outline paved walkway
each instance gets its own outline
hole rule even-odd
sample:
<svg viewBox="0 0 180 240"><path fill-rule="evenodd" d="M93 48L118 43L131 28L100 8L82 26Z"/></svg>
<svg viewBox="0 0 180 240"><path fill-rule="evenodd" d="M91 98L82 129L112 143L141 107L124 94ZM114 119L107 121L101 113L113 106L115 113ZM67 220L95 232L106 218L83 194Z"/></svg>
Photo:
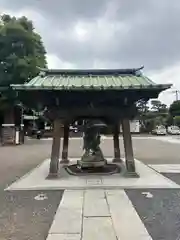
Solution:
<svg viewBox="0 0 180 240"><path fill-rule="evenodd" d="M74 190L66 190L63 197L55 216L52 226L51 226L47 240L71 240L69 239L78 240L118 240L125 240L129 239L138 240L151 240L151 238L139 217L127 195L123 190L88 190L82 191Z"/></svg>
<svg viewBox="0 0 180 240"><path fill-rule="evenodd" d="M180 173L180 164L157 164L153 165L149 165L151 168L156 170L157 172L162 173Z"/></svg>
<svg viewBox="0 0 180 240"><path fill-rule="evenodd" d="M161 240L159 239L175 240L179 240L179 223L180 205L179 200L180 191L177 189L170 192L170 188L163 189L159 188L158 190L145 188L145 189L134 190L114 189L109 190L101 189L71 190L66 190L60 203L48 234L47 240L102 240L132 240ZM174 180L174 174L180 174L180 164L165 164L163 165L150 165L149 167L160 173L169 174L169 178L180 183L180 177Z"/></svg>

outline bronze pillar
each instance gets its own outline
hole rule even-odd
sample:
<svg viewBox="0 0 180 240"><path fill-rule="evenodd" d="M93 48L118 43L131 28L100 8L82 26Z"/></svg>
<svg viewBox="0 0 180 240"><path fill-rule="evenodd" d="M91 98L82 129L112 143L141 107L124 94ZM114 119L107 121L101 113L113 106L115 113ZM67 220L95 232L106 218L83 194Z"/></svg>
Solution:
<svg viewBox="0 0 180 240"><path fill-rule="evenodd" d="M52 145L51 158L50 162L49 177L56 177L58 176L59 164L59 159L60 143L61 140L60 137L61 123L59 119L55 119L53 125L53 140Z"/></svg>
<svg viewBox="0 0 180 240"><path fill-rule="evenodd" d="M116 123L113 128L113 135L114 151L114 157L113 162L121 162L120 148L119 139L119 125L120 124Z"/></svg>
<svg viewBox="0 0 180 240"><path fill-rule="evenodd" d="M130 123L129 118L128 120L127 118L122 120L123 137L124 142L125 156L127 172L130 173L134 173L136 172L134 158L132 142L131 134L130 129Z"/></svg>
<svg viewBox="0 0 180 240"><path fill-rule="evenodd" d="M63 143L62 158L60 162L61 163L66 163L64 164L69 163L68 157L68 153L69 137L69 125L70 124L66 123L64 125L64 130Z"/></svg>

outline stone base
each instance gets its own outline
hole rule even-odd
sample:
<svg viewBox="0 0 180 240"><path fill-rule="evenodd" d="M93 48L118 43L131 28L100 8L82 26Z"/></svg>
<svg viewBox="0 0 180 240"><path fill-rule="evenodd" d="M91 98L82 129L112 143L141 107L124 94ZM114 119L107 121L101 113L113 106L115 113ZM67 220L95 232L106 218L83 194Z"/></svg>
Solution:
<svg viewBox="0 0 180 240"><path fill-rule="evenodd" d="M91 167L85 168L78 168L80 167L76 164L71 164L73 165L66 166L65 169L68 173L68 174L78 176L88 176L90 175L95 176L93 175L105 176L120 173L121 171L121 167L119 165L115 164L107 164L102 167L98 167L94 168L95 167L89 168Z"/></svg>
<svg viewBox="0 0 180 240"><path fill-rule="evenodd" d="M58 177L58 173L49 173L46 179L57 179Z"/></svg>
<svg viewBox="0 0 180 240"><path fill-rule="evenodd" d="M124 177L129 178L139 178L140 176L135 172L130 172L126 171L123 175Z"/></svg>
<svg viewBox="0 0 180 240"><path fill-rule="evenodd" d="M94 161L87 161L79 160L78 159L77 164L80 168L95 168L104 167L107 163L107 161L106 160Z"/></svg>
<svg viewBox="0 0 180 240"><path fill-rule="evenodd" d="M74 177L69 175L65 169L66 167L60 167L58 173L58 177L51 180L46 179L49 173L49 169L50 159L46 159L43 163L15 182L5 189L6 191L29 190L36 190L40 191L51 190L62 190L66 189L71 190L76 189L74 190L84 189L82 190L91 189L123 189L121 190L128 189L180 189L180 185L179 185L165 177L160 174L156 171L141 162L142 161L135 160L136 170L140 178L128 177L130 178L124 176L127 171L124 165L124 170L123 168L124 163L120 165L121 172L110 176L95 176L94 174L89 176L89 172L87 176L79 177ZM75 158L71 158L70 161L72 164L76 164L79 159ZM110 163L112 159L109 158L108 161Z"/></svg>

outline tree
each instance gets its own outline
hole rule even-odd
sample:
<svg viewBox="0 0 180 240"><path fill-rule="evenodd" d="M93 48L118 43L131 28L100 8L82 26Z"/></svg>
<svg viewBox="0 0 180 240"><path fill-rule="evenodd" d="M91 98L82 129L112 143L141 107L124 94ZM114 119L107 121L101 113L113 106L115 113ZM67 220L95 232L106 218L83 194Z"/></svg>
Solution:
<svg viewBox="0 0 180 240"><path fill-rule="evenodd" d="M166 118L165 126L167 127L174 124L174 122L173 118L169 113Z"/></svg>
<svg viewBox="0 0 180 240"><path fill-rule="evenodd" d="M167 106L160 101L156 99L155 99L151 101L151 103L152 107L150 108L145 100L141 100L137 102L137 106L141 125L141 131L146 132L151 132L153 128L157 125L167 125L168 110Z"/></svg>
<svg viewBox="0 0 180 240"><path fill-rule="evenodd" d="M175 116L174 119L174 124L178 126L179 128L180 126L180 116Z"/></svg>
<svg viewBox="0 0 180 240"><path fill-rule="evenodd" d="M152 100L151 103L152 106L151 109L156 112L163 113L167 113L167 106L164 104L160 102L162 101L156 100Z"/></svg>
<svg viewBox="0 0 180 240"><path fill-rule="evenodd" d="M147 106L147 101L143 99L139 100L136 104L136 105L138 112L139 119L141 126L143 132L145 128L145 126L146 116L148 112L149 108L148 104Z"/></svg>
<svg viewBox="0 0 180 240"><path fill-rule="evenodd" d="M169 109L169 113L172 117L179 116L180 116L180 100L176 100L178 101L175 101L171 104Z"/></svg>
<svg viewBox="0 0 180 240"><path fill-rule="evenodd" d="M25 17L18 18L12 17L8 15L2 15L0 23L0 86L8 88L6 90L2 91L3 99L0 99L1 104L3 101L3 105L9 114L13 113L9 110L15 105L16 95L9 87L12 84L22 84L36 76L39 72L37 66L42 67L46 67L46 52L41 38L39 34L34 31L33 23Z"/></svg>
<svg viewBox="0 0 180 240"><path fill-rule="evenodd" d="M138 101L136 105L138 109L138 112L141 113L145 113L149 110L149 106L147 106L147 101L142 99Z"/></svg>

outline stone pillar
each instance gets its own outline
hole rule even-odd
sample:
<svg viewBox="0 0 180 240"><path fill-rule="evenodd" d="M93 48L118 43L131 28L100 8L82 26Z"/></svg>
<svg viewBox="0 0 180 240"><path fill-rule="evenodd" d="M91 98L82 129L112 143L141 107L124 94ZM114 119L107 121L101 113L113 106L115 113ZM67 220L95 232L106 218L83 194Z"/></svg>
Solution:
<svg viewBox="0 0 180 240"><path fill-rule="evenodd" d="M120 146L119 139L119 125L117 122L115 125L114 123L113 131L113 135L114 151L114 157L113 162L121 162Z"/></svg>
<svg viewBox="0 0 180 240"><path fill-rule="evenodd" d="M50 163L49 176L47 176L51 178L55 177L54 178L58 176L59 162L60 143L61 140L60 137L61 123L59 119L55 119L53 125L53 140L52 145L51 158Z"/></svg>
<svg viewBox="0 0 180 240"><path fill-rule="evenodd" d="M123 119L122 122L123 138L124 142L125 156L127 172L133 175L134 174L136 174L135 164L133 150L131 134L130 129L130 123L129 119Z"/></svg>
<svg viewBox="0 0 180 240"><path fill-rule="evenodd" d="M69 162L68 157L68 153L69 137L69 124L67 123L65 123L64 126L63 146L62 154L62 158L60 162L60 163L64 164L68 164Z"/></svg>

